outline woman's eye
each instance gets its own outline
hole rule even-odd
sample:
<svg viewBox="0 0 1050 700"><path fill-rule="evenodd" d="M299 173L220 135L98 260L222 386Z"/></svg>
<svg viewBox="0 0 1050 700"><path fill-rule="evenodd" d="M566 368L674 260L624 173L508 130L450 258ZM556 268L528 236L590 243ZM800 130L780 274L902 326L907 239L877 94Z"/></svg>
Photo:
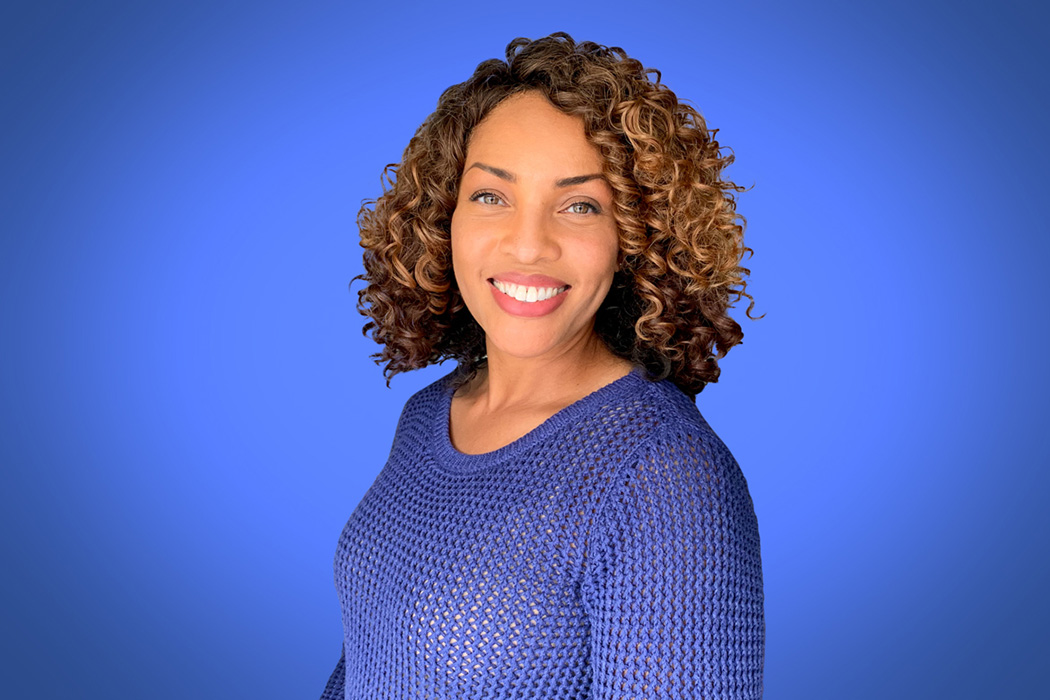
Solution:
<svg viewBox="0 0 1050 700"><path fill-rule="evenodd" d="M596 206L588 202L583 201L579 201L571 204L568 209L569 209L570 213L579 214L598 213L599 211Z"/></svg>
<svg viewBox="0 0 1050 700"><path fill-rule="evenodd" d="M498 195L490 192L479 192L471 197L471 201L478 201L484 204L493 205L497 205L502 201Z"/></svg>

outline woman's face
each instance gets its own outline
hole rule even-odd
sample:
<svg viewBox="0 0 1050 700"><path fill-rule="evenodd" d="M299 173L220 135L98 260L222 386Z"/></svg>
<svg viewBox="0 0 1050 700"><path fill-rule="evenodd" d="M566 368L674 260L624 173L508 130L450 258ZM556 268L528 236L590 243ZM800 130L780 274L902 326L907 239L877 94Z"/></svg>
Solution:
<svg viewBox="0 0 1050 700"><path fill-rule="evenodd" d="M602 176L602 156L586 139L582 119L561 113L537 92L515 95L503 101L475 128L469 143L455 211L450 225L454 276L467 307L486 333L489 348L520 358L557 357L593 339L595 314L610 289L617 264L618 231L613 215L613 191Z"/></svg>

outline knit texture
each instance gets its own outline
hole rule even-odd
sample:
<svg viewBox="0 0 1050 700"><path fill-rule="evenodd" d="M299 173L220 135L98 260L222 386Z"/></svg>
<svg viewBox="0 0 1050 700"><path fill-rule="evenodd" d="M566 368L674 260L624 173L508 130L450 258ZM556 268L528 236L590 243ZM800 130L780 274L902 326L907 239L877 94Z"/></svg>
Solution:
<svg viewBox="0 0 1050 700"><path fill-rule="evenodd" d="M388 461L353 512L339 540L335 560L335 578L344 628L343 651L321 700L469 700L746 699L761 698L765 635L759 532L747 484L735 460L690 399L669 381L651 382L637 369L560 411L528 434L501 449L481 455L460 454L450 442L451 373L412 396L401 413Z"/></svg>

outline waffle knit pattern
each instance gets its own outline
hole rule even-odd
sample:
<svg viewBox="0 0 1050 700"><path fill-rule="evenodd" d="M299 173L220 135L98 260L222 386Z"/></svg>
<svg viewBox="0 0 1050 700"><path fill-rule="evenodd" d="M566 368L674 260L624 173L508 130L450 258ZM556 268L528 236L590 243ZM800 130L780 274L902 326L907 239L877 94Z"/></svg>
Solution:
<svg viewBox="0 0 1050 700"><path fill-rule="evenodd" d="M343 651L321 700L539 700L748 699L761 697L765 634L759 532L747 484L735 460L690 399L669 381L651 382L637 369L560 411L527 435L500 449L479 456L460 453L450 443L448 426L452 392L451 373L410 397L400 417L388 461L353 512L339 540L335 560L335 578L344 628Z"/></svg>

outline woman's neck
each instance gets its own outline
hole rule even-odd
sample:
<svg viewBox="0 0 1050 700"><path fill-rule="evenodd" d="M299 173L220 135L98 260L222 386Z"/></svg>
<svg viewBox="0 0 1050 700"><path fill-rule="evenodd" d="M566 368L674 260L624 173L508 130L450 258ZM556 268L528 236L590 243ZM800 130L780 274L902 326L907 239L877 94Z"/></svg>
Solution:
<svg viewBox="0 0 1050 700"><path fill-rule="evenodd" d="M487 363L472 380L458 390L455 397L465 399L481 412L488 414L535 405L568 404L629 373L632 367L630 362L612 353L596 334L554 356L530 358L513 357L489 345Z"/></svg>

